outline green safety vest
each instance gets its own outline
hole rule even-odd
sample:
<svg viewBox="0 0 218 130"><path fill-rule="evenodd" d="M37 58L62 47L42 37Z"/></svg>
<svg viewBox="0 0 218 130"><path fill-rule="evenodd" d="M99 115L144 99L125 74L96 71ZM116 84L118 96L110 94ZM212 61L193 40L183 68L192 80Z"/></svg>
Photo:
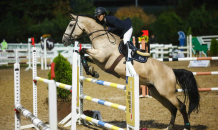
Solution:
<svg viewBox="0 0 218 130"><path fill-rule="evenodd" d="M7 49L7 42L3 41L1 44L2 51L3 50Z"/></svg>

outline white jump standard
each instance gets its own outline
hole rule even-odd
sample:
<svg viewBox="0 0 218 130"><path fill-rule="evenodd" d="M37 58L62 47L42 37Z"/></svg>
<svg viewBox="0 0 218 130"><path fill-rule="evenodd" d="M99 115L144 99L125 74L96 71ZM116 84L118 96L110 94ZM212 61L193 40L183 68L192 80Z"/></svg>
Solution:
<svg viewBox="0 0 218 130"><path fill-rule="evenodd" d="M15 110L15 130L19 130L22 129L21 125L20 127L21 120L20 115L21 113L33 123L34 125L23 126L23 128L29 128L34 127L37 129L44 130L57 130L57 108L53 107L55 106L57 107L57 105L56 88L54 80L49 80L48 84L49 90L49 119L50 127L47 127L42 121L38 119L37 114L34 110L34 112L33 114L23 107L20 102L20 65L17 61L14 65L14 92ZM36 63L35 61L33 65L34 69L32 70L36 70ZM33 48L33 52L35 53L35 48ZM36 97L37 99L37 94ZM34 94L33 96L35 96ZM34 107L34 104L33 105Z"/></svg>

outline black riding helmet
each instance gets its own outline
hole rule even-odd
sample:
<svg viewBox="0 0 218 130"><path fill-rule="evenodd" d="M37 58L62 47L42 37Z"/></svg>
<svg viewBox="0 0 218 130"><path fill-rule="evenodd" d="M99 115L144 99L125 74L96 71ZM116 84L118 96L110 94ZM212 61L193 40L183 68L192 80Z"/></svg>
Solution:
<svg viewBox="0 0 218 130"><path fill-rule="evenodd" d="M96 7L95 13L95 17L97 17L99 15L107 15L106 9L102 7L98 7L97 9Z"/></svg>

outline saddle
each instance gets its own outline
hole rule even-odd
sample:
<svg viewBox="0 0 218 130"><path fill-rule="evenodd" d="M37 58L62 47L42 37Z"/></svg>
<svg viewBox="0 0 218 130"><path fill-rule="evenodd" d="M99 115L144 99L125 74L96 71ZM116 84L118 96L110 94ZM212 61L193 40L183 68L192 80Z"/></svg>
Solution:
<svg viewBox="0 0 218 130"><path fill-rule="evenodd" d="M137 62L145 63L147 61L148 57L144 56L142 56L136 53L136 51L145 52L147 51L145 50L139 49L134 46L131 40L130 42L126 43L130 46L129 47L132 51L131 56L132 54L132 60L139 61ZM128 50L126 44L125 46L123 41L124 40L122 40L119 45L118 49L119 49L120 54L122 54L126 57L128 57Z"/></svg>
<svg viewBox="0 0 218 130"><path fill-rule="evenodd" d="M118 47L119 53L120 51L120 56L116 59L109 69L104 70L106 71L106 72L111 74L117 77L117 78L121 78L120 77L114 70L114 69L116 66L120 61L123 57L128 57L128 53L127 46L123 44L125 43L122 41L121 41ZM134 60L139 62L144 63L147 61L148 57L142 56L136 53L136 51L145 52L147 51L145 50L139 49L134 46L132 42L128 42L127 44L128 44L130 49L132 49L132 55L131 53L132 57L131 60Z"/></svg>

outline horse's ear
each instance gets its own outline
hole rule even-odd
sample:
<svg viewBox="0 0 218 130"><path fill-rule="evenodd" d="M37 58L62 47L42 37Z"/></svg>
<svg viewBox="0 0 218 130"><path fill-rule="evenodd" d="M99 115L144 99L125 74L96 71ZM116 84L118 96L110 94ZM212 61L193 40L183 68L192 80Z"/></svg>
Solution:
<svg viewBox="0 0 218 130"><path fill-rule="evenodd" d="M76 15L74 15L70 13L69 14L72 19L76 19Z"/></svg>

